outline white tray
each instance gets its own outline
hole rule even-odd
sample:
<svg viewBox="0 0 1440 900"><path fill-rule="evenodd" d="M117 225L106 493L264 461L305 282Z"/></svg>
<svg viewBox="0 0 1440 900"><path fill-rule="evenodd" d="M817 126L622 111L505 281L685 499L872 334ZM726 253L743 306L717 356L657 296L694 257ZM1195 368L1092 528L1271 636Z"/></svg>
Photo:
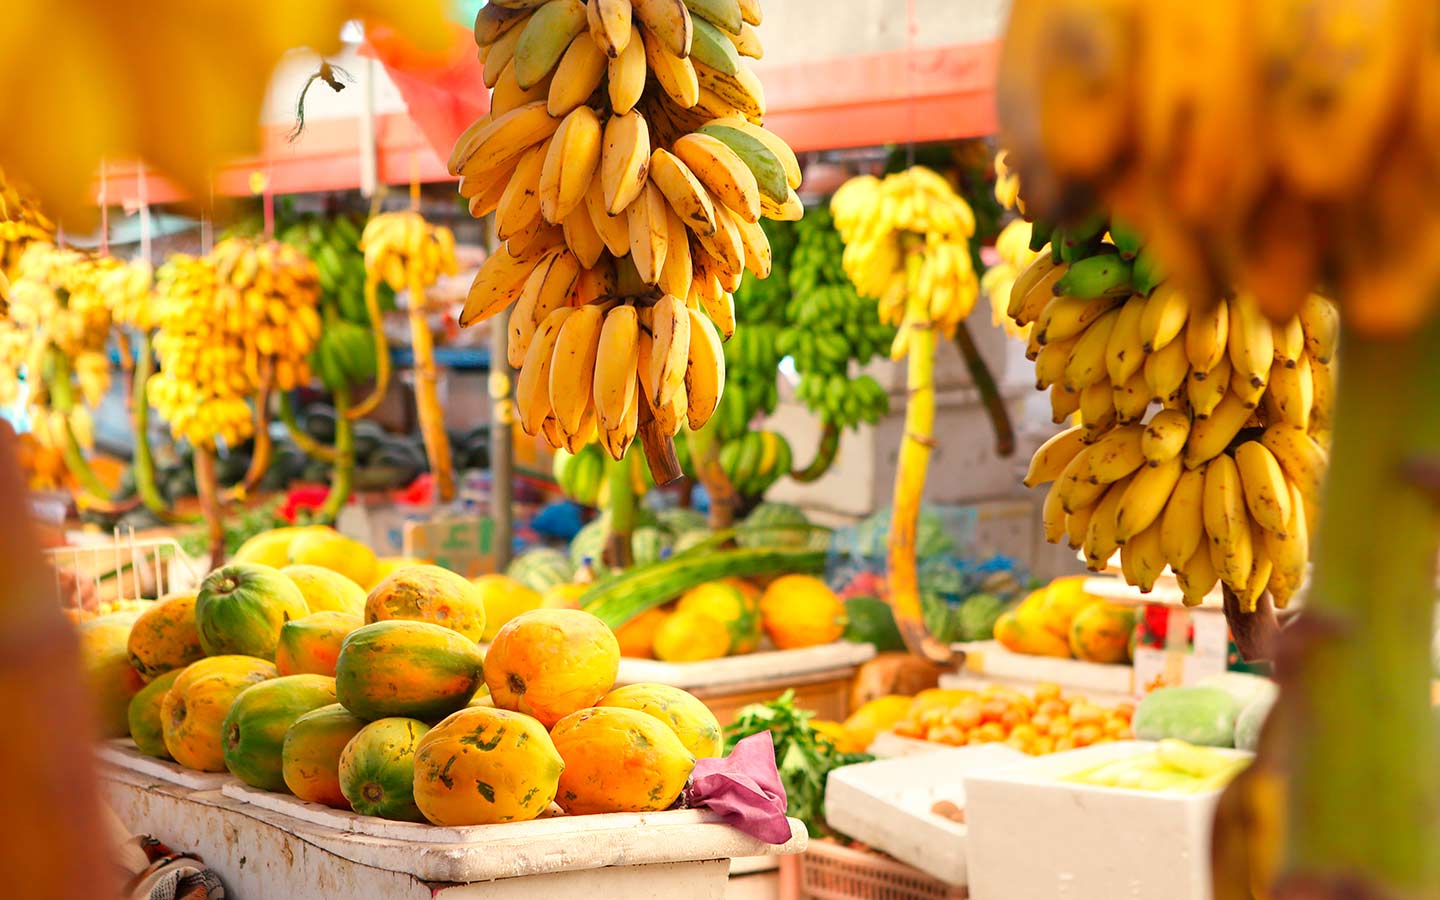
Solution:
<svg viewBox="0 0 1440 900"><path fill-rule="evenodd" d="M947 744L900 736L891 731L885 731L877 734L866 752L880 759L891 759L947 751L955 748Z"/></svg>
<svg viewBox="0 0 1440 900"><path fill-rule="evenodd" d="M968 773L1008 768L1030 758L1000 743L958 748L942 748L939 752L843 767L830 773L826 791L826 821L840 832L872 846L950 885L967 884L967 826L930 812L936 801L949 800L964 810L966 802L963 778Z"/></svg>
<svg viewBox="0 0 1440 900"><path fill-rule="evenodd" d="M657 682L685 689L724 687L785 679L827 671L854 668L875 657L874 645L840 641L801 649L767 651L693 662L668 662L631 658L621 658L616 684Z"/></svg>
<svg viewBox="0 0 1440 900"><path fill-rule="evenodd" d="M132 740L128 738L106 740L97 746L97 755L102 762L118 768L192 790L218 790L227 784L240 782L227 772L221 773L200 772L186 768L172 761L159 759L140 752Z"/></svg>

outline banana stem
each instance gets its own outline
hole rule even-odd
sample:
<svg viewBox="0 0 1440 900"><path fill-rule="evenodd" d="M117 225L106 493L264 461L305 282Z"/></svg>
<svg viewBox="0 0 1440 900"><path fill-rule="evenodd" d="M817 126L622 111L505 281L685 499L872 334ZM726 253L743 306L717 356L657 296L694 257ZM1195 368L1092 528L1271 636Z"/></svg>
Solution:
<svg viewBox="0 0 1440 900"><path fill-rule="evenodd" d="M1331 463L1325 483L1314 574L1303 617L1281 637L1281 714L1292 775L1289 787L1287 861L1291 870L1314 879L1315 896L1337 896L1361 874L1375 882L1368 890L1345 895L1440 898L1440 762L1430 697L1436 558L1440 540L1440 485L1420 483L1417 461L1440 459L1440 327L1439 323L1402 342L1384 342L1346 333L1343 338Z"/></svg>
<svg viewBox="0 0 1440 900"><path fill-rule="evenodd" d="M438 501L447 503L455 498L455 484L449 442L445 431L443 410L438 399L437 374L432 337L424 314L425 300L423 283L417 266L412 266L410 273L410 294L408 311L414 360L414 386L419 424L434 480Z"/></svg>
<svg viewBox="0 0 1440 900"><path fill-rule="evenodd" d="M378 274L367 271L364 292L365 305L372 332L376 357L376 372L374 384L370 393L352 408L347 414L350 419L359 419L369 414L383 399L388 389L391 370L391 363L388 346L386 342L378 297Z"/></svg>
<svg viewBox="0 0 1440 900"><path fill-rule="evenodd" d="M955 329L954 342L959 350L989 418L995 435L995 453L1001 457L1010 457L1016 450L1016 438L1009 414L992 373L979 350L965 321L961 320Z"/></svg>
<svg viewBox="0 0 1440 900"><path fill-rule="evenodd" d="M953 657L950 649L930 634L925 626L919 591L916 552L916 534L933 439L935 404L933 373L937 338L936 326L929 318L928 299L916 289L921 259L917 252L909 252L906 261L908 290L906 315L900 327L910 329L907 370L908 398L904 433L900 450L888 544L888 584L890 600L900 632L911 653L939 664L949 663Z"/></svg>
<svg viewBox="0 0 1440 900"><path fill-rule="evenodd" d="M617 461L606 456L605 461L609 489L608 496L611 518L611 528L605 551L605 561L608 566L621 568L627 567L633 563L632 542L636 508L636 496L630 473L630 463L624 459Z"/></svg>
<svg viewBox="0 0 1440 900"><path fill-rule="evenodd" d="M841 434L840 426L832 422L826 422L823 429L814 459L805 468L792 471L789 476L799 483L812 483L828 472L837 457Z"/></svg>
<svg viewBox="0 0 1440 900"><path fill-rule="evenodd" d="M332 470L332 479L329 492L318 514L323 523L333 525L351 494L355 463L354 424L348 415L349 405L349 388L342 388L334 393L333 401L336 411L336 440L335 449L336 457Z"/></svg>
<svg viewBox="0 0 1440 900"><path fill-rule="evenodd" d="M237 500L242 501L255 489L269 467L273 448L269 432L269 406L272 389L268 371L264 377L258 394L255 399L254 424L254 434L252 450L252 459L242 480L225 493L225 502Z"/></svg>
<svg viewBox="0 0 1440 900"><path fill-rule="evenodd" d="M92 508L103 508L111 502L110 489L98 475L85 457L70 425L68 418L74 407L74 396L70 380L69 362L63 354L51 349L52 359L51 376L47 386L53 408L65 417L64 434L61 451L66 466L81 488L86 505Z"/></svg>
<svg viewBox="0 0 1440 900"><path fill-rule="evenodd" d="M130 410L135 443L132 464L137 494L145 508L163 521L173 521L175 516L158 489L148 427L149 409L146 388L154 367L153 348L153 335L149 332L140 332L134 372L132 376Z"/></svg>
<svg viewBox="0 0 1440 900"><path fill-rule="evenodd" d="M219 494L213 451L210 447L196 445L194 449L194 470L200 507L207 529L210 547L210 569L218 568L223 562L225 554L223 515Z"/></svg>
<svg viewBox="0 0 1440 900"><path fill-rule="evenodd" d="M719 456L719 442L711 426L707 425L698 430L688 432L693 466L698 478L706 490L710 502L709 523L711 528L717 530L730 528L734 523L739 497L720 463Z"/></svg>
<svg viewBox="0 0 1440 900"><path fill-rule="evenodd" d="M317 441L301 428L297 421L290 392L282 390L279 394L279 416L296 445L311 458L324 462L334 463L338 457L335 449Z"/></svg>

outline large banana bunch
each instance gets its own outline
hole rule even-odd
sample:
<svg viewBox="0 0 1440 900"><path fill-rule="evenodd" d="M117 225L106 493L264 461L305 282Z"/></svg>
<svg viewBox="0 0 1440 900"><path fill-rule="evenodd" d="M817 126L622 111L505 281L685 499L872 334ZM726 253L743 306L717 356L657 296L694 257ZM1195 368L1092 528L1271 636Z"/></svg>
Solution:
<svg viewBox="0 0 1440 900"><path fill-rule="evenodd" d="M53 244L56 229L54 223L42 212L32 197L21 191L0 170L0 286L17 275L20 260L28 246L36 243Z"/></svg>
<svg viewBox="0 0 1440 900"><path fill-rule="evenodd" d="M448 227L429 224L418 212L403 211L377 215L369 220L359 238L359 248L363 253L366 273L384 283L396 292L411 289L415 277L426 287L434 284L442 274L455 274L457 267L454 235Z"/></svg>
<svg viewBox="0 0 1440 900"><path fill-rule="evenodd" d="M746 269L760 279L770 273L772 250L759 218L791 220L801 217L799 161L785 143L761 126L766 106L759 80L741 60L762 53L753 26L761 21L757 0L507 0L482 7L474 24L493 110L460 135L449 163L473 216L493 213L502 245L479 271L459 321L468 326L515 304L509 332L509 362L521 370L516 392L520 421L527 433L543 433L552 446L574 448L596 438L618 459L634 439L641 408L668 434L703 425L714 412L726 376L720 343L736 330L735 292Z"/></svg>
<svg viewBox="0 0 1440 900"><path fill-rule="evenodd" d="M1435 311L1440 293L1440 96L1440 5L1424 0L1298 0L1135 3L1110 0L1017 0L1011 12L997 88L1003 141L1024 182L1031 215L1044 218L1098 199L1153 237L1188 290L1212 295L1231 287L1247 293L1275 320L1294 317L1322 278L1333 286L1351 326L1372 337L1406 336Z"/></svg>
<svg viewBox="0 0 1440 900"><path fill-rule="evenodd" d="M253 435L253 414L248 400L266 385L287 391L310 381L307 358L321 334L318 276L314 263L294 247L274 241L258 242L243 238L221 240L206 257L173 256L157 271L158 331L153 342L160 368L147 385L148 398L170 425L172 435L203 447L214 447L217 436L231 447Z"/></svg>
<svg viewBox="0 0 1440 900"><path fill-rule="evenodd" d="M1251 294L1204 298L1159 275L1129 230L1101 219L1081 228L1065 229L1015 278L1007 310L1017 324L1031 327L1030 354L1036 363L1037 387L1050 390L1056 422L1074 417L1077 422L1042 445L1031 460L1026 484L1052 483L1041 512L1046 539L1082 549L1092 570L1104 567L1118 549L1126 581L1148 592L1168 565L1191 604L1222 582L1238 596L1243 611L1251 611L1266 590L1282 608L1304 579L1332 408L1337 315L1329 301L1311 294L1296 317L1272 324Z"/></svg>
<svg viewBox="0 0 1440 900"><path fill-rule="evenodd" d="M969 251L969 238L974 234L975 222L971 208L940 175L925 167L915 166L882 179L864 175L848 180L832 197L830 208L845 245L843 260L845 270L861 295L878 298L881 321L899 326L890 354L896 359L904 357L912 325L935 323L948 336L973 307L979 289ZM926 299L925 321L914 320L920 305L906 302L913 292Z"/></svg>

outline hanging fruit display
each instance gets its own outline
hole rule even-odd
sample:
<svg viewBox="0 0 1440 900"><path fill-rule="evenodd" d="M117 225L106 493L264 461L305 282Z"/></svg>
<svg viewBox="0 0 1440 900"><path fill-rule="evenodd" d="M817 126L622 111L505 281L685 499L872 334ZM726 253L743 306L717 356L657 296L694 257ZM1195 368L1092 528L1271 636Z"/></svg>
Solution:
<svg viewBox="0 0 1440 900"><path fill-rule="evenodd" d="M675 0L548 0L508 0L481 8L474 27L488 85L494 88L492 111L458 138L449 164L475 217L494 212L502 245L480 269L461 315L462 326L483 320L514 304L509 335L510 361L520 369L515 400L526 433L544 433L550 445L575 450L595 436L613 458L622 458L643 419L665 436L704 426L716 409L726 379L722 342L735 330L734 294L746 269L760 279L770 275L771 248L758 219L798 219L800 164L785 143L762 127L765 105L761 84L741 58L762 53L753 28L761 19L755 0L685 4Z"/></svg>
<svg viewBox="0 0 1440 900"><path fill-rule="evenodd" d="M0 298L3 298L5 284L17 276L20 261L26 249L36 243L53 244L56 229L54 223L39 209L38 205L27 193L23 192L0 171Z"/></svg>
<svg viewBox="0 0 1440 900"><path fill-rule="evenodd" d="M455 495L454 469L437 388L438 373L434 353L433 336L426 318L425 289L435 283L441 275L457 272L454 236L448 227L430 225L418 212L406 211L376 215L366 225L360 241L366 268L365 301L375 342L374 357L377 363L376 384L372 395L344 413L347 420L365 416L383 397L388 382L389 358L380 317L378 290L382 281L394 291L409 290L408 313L414 357L414 385L420 429L440 500L449 502Z"/></svg>
<svg viewBox="0 0 1440 900"><path fill-rule="evenodd" d="M835 223L845 243L843 267L860 294L878 298L880 320L898 327L889 352L895 360L908 355L908 406L897 475L887 564L890 596L899 626L909 648L937 661L949 661L949 648L930 635L925 626L918 585L915 537L933 437L935 405L933 370L938 331L950 336L973 307L979 290L968 243L976 227L970 207L941 176L922 166L884 177L862 176L846 181L830 201Z"/></svg>

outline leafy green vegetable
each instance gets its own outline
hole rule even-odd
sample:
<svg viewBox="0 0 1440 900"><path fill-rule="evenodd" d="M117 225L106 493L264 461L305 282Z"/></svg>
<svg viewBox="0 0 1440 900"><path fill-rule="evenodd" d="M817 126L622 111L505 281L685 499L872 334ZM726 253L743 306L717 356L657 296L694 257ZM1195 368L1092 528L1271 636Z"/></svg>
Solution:
<svg viewBox="0 0 1440 900"><path fill-rule="evenodd" d="M815 713L797 708L793 690L788 690L775 700L742 708L735 722L726 728L727 753L740 739L769 730L774 742L779 773L787 795L789 815L802 821L813 837L833 834L824 821L824 796L828 774L835 768L869 761L874 758L866 754L841 753L830 740L809 725Z"/></svg>

